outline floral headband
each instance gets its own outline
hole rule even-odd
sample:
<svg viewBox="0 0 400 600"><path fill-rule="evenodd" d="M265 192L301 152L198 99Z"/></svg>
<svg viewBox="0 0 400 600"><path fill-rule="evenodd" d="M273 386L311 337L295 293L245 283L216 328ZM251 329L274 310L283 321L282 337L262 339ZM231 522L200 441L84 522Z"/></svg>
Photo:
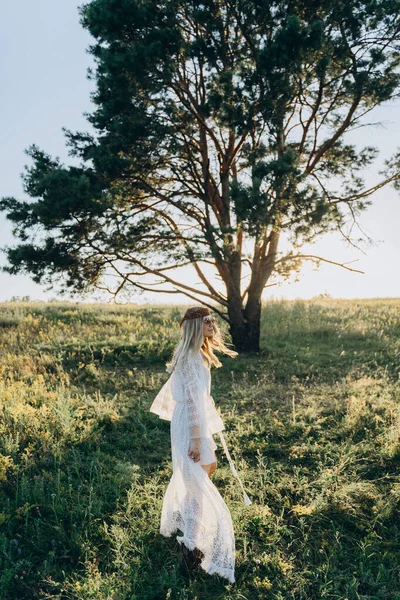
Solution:
<svg viewBox="0 0 400 600"><path fill-rule="evenodd" d="M209 309L205 307L195 307L187 309L187 310L184 316L180 322L180 327L181 327L184 321L187 320L193 319L200 318L211 315L211 313Z"/></svg>

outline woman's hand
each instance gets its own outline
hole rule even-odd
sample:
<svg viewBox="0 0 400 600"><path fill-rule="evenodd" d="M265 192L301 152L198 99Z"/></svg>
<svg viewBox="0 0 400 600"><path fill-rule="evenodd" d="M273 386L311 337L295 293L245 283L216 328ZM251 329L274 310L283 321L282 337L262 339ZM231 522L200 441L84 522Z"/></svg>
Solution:
<svg viewBox="0 0 400 600"><path fill-rule="evenodd" d="M194 460L194 462L198 462L200 460L200 456L201 438L191 438L190 441L190 445L188 453L188 456Z"/></svg>

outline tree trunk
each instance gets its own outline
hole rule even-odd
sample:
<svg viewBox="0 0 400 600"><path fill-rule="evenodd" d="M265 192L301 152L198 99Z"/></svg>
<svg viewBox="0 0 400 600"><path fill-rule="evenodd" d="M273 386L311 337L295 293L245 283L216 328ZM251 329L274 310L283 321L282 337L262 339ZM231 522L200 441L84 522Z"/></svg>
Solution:
<svg viewBox="0 0 400 600"><path fill-rule="evenodd" d="M233 300L229 302L228 311L230 322L230 332L235 349L238 353L260 352L260 331L261 309L261 293L260 295L249 298L245 309L243 309L240 302Z"/></svg>
<svg viewBox="0 0 400 600"><path fill-rule="evenodd" d="M275 260L280 234L279 226L275 226L268 237L263 243L263 247L257 246L254 254L251 280L248 289L248 296L245 308L242 307L242 300L240 294L235 295L228 290L228 312L230 320L230 331L235 349L239 352L260 352L261 297L266 284L274 268ZM267 255L262 255L268 243L269 245Z"/></svg>

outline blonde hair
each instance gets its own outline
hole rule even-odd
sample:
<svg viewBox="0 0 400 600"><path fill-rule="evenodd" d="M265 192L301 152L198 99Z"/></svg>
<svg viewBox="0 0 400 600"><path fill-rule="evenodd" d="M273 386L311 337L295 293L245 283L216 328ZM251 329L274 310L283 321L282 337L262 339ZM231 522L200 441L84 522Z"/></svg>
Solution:
<svg viewBox="0 0 400 600"><path fill-rule="evenodd" d="M201 352L204 357L208 360L209 366L221 367L222 364L214 353L215 350L232 357L236 357L238 353L227 346L221 331L216 322L213 325L215 334L211 337L205 337L203 331L203 317L184 320L182 324L182 332L181 339L175 349L171 360L166 363L168 373L172 373L173 370L180 361L191 353Z"/></svg>

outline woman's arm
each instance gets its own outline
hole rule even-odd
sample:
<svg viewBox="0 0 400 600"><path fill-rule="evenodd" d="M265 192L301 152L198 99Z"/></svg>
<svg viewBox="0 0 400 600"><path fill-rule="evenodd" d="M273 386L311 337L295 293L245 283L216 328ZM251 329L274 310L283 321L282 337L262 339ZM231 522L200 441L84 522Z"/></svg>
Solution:
<svg viewBox="0 0 400 600"><path fill-rule="evenodd" d="M197 462L200 458L200 452L201 438L206 436L206 429L204 387L199 375L199 367L195 357L185 357L182 361L180 371L185 401L187 408L187 413L189 432L190 443L189 456Z"/></svg>

